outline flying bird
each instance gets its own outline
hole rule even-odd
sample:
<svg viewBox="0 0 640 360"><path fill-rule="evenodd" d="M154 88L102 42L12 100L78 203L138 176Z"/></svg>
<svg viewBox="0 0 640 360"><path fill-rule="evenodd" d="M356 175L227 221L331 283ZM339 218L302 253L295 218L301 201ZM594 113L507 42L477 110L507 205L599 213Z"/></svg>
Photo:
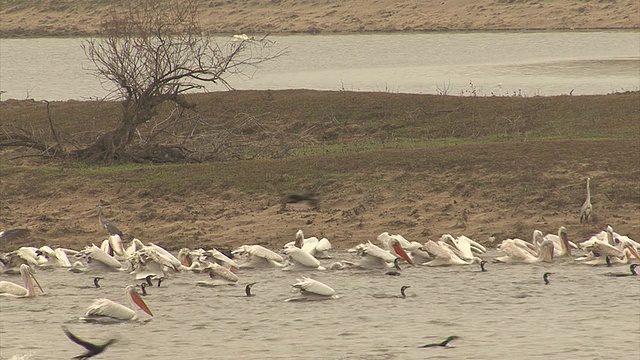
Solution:
<svg viewBox="0 0 640 360"><path fill-rule="evenodd" d="M105 351L107 347L118 341L115 339L110 339L105 343L101 345L97 345L89 342L85 340L81 339L72 333L64 326L62 328L68 338L72 341L79 345L83 346L88 351L85 353L71 358L81 360L87 359L97 355Z"/></svg>

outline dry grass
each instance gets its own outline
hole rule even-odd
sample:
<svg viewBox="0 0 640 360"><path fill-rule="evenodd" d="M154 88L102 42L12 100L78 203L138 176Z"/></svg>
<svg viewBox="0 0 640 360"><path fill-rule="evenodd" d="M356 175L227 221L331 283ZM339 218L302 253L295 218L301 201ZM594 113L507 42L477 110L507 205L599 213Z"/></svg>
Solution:
<svg viewBox="0 0 640 360"><path fill-rule="evenodd" d="M225 123L241 113L258 118L262 127L279 134L296 134L304 130L308 141L286 158L196 164L91 166L63 162L39 165L31 158L9 159L24 152L6 151L0 153L0 229L30 227L32 237L26 241L0 243L3 252L22 244L44 244L80 247L105 237L97 226L96 204L102 199L111 204L104 213L128 234L172 248L206 246L230 247L249 242L278 247L291 239L299 227L310 235L324 234L340 249L372 238L384 230L421 242L439 237L443 233L464 234L482 242L516 236L528 239L534 228L553 233L563 224L577 241L611 223L616 231L640 239L640 134L639 95L634 93L600 96L520 98L458 97L379 93L292 91L245 91L192 95L202 120ZM118 111L116 104L93 102L52 102L52 118L62 138L84 142L116 123ZM22 101L0 102L0 119L49 137L44 104ZM295 205L280 213L279 197L288 191L317 190L321 196L320 210ZM578 212L585 195L584 178L591 176L595 223L584 226L578 225Z"/></svg>

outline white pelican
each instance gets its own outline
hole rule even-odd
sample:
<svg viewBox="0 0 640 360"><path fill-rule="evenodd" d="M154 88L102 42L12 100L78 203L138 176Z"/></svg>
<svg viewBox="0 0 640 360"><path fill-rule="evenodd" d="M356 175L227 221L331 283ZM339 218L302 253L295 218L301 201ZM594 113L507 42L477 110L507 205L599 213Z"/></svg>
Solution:
<svg viewBox="0 0 640 360"><path fill-rule="evenodd" d="M38 252L47 260L46 263L39 265L42 267L71 267L71 264L69 260L65 251L61 248L57 248L54 250L50 247L45 245L39 248Z"/></svg>
<svg viewBox="0 0 640 360"><path fill-rule="evenodd" d="M327 253L332 247L330 241L326 238L318 239L317 237L313 237L305 238L302 230L301 229L296 232L296 240L292 242L287 243L284 247L286 248L291 246L295 246L299 248L308 253L316 258L323 259L328 259L332 257Z"/></svg>
<svg viewBox="0 0 640 360"><path fill-rule="evenodd" d="M112 322L132 320L138 320L139 318L137 313L134 309L138 307L150 316L153 316L152 312L139 295L135 289L136 285L128 285L125 289L125 296L130 305L130 307L125 306L105 298L97 299L89 306L81 320L92 322Z"/></svg>
<svg viewBox="0 0 640 360"><path fill-rule="evenodd" d="M500 249L501 251L506 253L506 256L498 257L493 259L494 262L509 263L527 263L548 262L552 262L554 246L552 240L544 240L539 247L537 256L530 251L526 246L522 245L523 241L515 241L519 239L507 239L502 242Z"/></svg>
<svg viewBox="0 0 640 360"><path fill-rule="evenodd" d="M214 262L208 265L203 272L208 272L213 281L200 281L196 282L196 286L206 286L210 287L222 285L236 285L239 279L237 275L235 274L229 269Z"/></svg>
<svg viewBox="0 0 640 360"><path fill-rule="evenodd" d="M248 259L240 264L240 268L250 268L273 267L284 267L284 260L282 256L260 245L243 245L231 252L234 255L243 257L247 257Z"/></svg>
<svg viewBox="0 0 640 360"><path fill-rule="evenodd" d="M382 244L384 249L391 250L393 246L394 241L391 240L397 240L397 244L404 250L405 250L414 263L423 263L431 260L431 256L426 251L422 250L422 246L419 242L413 241L409 241L399 234L394 234L390 235L388 232L384 232L377 236L377 240Z"/></svg>
<svg viewBox="0 0 640 360"><path fill-rule="evenodd" d="M389 242L390 246L390 250L385 250L370 242L360 244L353 249L357 254L361 256L361 259L356 266L363 269L376 269L381 268L388 269L394 267L394 262L396 258L401 258L412 265L414 265L414 262L399 244L398 239L391 239Z"/></svg>
<svg viewBox="0 0 640 360"><path fill-rule="evenodd" d="M460 258L464 260L472 260L478 255L484 254L486 252L486 248L480 244L467 237L463 235L455 238L449 234L445 234L441 236L440 241L443 242L448 243L453 246L457 249L457 253Z"/></svg>
<svg viewBox="0 0 640 360"><path fill-rule="evenodd" d="M290 298L285 300L286 302L293 301L323 300L337 298L335 295L335 290L323 283L319 281L312 279L308 277L304 277L301 279L297 279L297 283L293 284L292 286L300 291L302 296L298 297Z"/></svg>
<svg viewBox="0 0 640 360"><path fill-rule="evenodd" d="M568 239L567 231L566 227L562 226L558 230L558 234L548 234L543 237L543 239L547 239L553 241L554 247L554 257L562 257L571 256L571 249L577 249L578 247Z"/></svg>
<svg viewBox="0 0 640 360"><path fill-rule="evenodd" d="M423 249L433 255L435 259L423 264L424 265L433 267L436 266L467 265L478 263L479 264L482 260L478 257L474 256L468 260L464 259L457 253L457 249L448 244L443 241L435 242L430 240L423 245Z"/></svg>
<svg viewBox="0 0 640 360"><path fill-rule="evenodd" d="M87 264L91 267L98 267L103 270L113 271L117 271L122 269L122 264L117 260L101 249L94 244L90 245L92 246L87 246L83 251L87 258Z"/></svg>
<svg viewBox="0 0 640 360"><path fill-rule="evenodd" d="M285 270L325 270L325 268L321 265L320 261L307 252L295 246L291 246L284 249L285 254L289 256L289 262L290 266L283 269Z"/></svg>
<svg viewBox="0 0 640 360"><path fill-rule="evenodd" d="M150 276L154 278L162 278L166 277L165 268L168 268L172 269L174 265L170 258L165 257L162 252L158 252L156 248L147 246L133 255L130 259L133 269L130 273L135 275L135 279L138 280L144 279Z"/></svg>
<svg viewBox="0 0 640 360"><path fill-rule="evenodd" d="M44 291L35 277L32 268L25 264L20 265L20 272L25 285L24 287L8 281L0 281L0 296L15 297L33 297L44 294ZM37 291L36 286L39 290L39 292Z"/></svg>

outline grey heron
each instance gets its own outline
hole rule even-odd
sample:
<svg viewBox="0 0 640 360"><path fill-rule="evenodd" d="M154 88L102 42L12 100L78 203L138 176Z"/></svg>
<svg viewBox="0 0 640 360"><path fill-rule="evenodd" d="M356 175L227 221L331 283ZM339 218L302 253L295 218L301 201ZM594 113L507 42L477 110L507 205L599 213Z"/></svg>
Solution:
<svg viewBox="0 0 640 360"><path fill-rule="evenodd" d="M589 223L591 219L592 207L590 189L590 179L591 178L587 177L586 182L586 198L581 208L580 213L580 223L583 224Z"/></svg>
<svg viewBox="0 0 640 360"><path fill-rule="evenodd" d="M98 205L99 213L99 222L102 228L108 231L110 235L117 235L121 237L122 238L123 237L123 233L122 232L117 226L112 223L105 220L103 213L103 207L100 205Z"/></svg>

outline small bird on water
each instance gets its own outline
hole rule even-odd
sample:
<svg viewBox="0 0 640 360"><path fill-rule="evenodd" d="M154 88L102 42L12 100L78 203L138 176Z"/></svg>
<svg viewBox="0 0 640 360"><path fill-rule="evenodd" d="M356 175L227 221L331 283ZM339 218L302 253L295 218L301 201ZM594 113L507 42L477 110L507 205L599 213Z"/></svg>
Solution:
<svg viewBox="0 0 640 360"><path fill-rule="evenodd" d="M252 286L256 284L256 282L254 282L246 285L245 290L246 296L249 297L253 296L255 295L251 293L251 290Z"/></svg>
<svg viewBox="0 0 640 360"><path fill-rule="evenodd" d="M79 338L68 330L65 326L61 327L69 339L79 345L83 346L87 351L86 353L73 357L72 359L82 360L90 358L99 354L105 351L107 347L116 342L117 342L117 339L112 339L108 340L105 344L99 345L94 344Z"/></svg>
<svg viewBox="0 0 640 360"><path fill-rule="evenodd" d="M452 336L448 336L446 339L439 343L433 343L420 346L418 347L421 348L440 347L448 347L448 343L452 341L452 340L459 339L459 336L453 335Z"/></svg>
<svg viewBox="0 0 640 360"><path fill-rule="evenodd" d="M99 281L104 278L102 277L94 277L93 283L94 283L95 288L100 288Z"/></svg>
<svg viewBox="0 0 640 360"><path fill-rule="evenodd" d="M549 277L552 273L547 272L543 274L543 278L545 285L551 284L550 283Z"/></svg>
<svg viewBox="0 0 640 360"><path fill-rule="evenodd" d="M485 265L488 262L483 260L482 260L479 265L480 265L481 271L482 272L486 272Z"/></svg>

